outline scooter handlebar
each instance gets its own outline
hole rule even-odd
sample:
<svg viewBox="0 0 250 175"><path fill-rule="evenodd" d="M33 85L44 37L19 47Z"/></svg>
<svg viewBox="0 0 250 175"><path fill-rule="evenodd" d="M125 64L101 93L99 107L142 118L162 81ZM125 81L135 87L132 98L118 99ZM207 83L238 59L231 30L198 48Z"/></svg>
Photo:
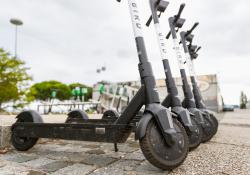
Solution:
<svg viewBox="0 0 250 175"><path fill-rule="evenodd" d="M152 15L151 15L146 23L146 26L149 27L152 20Z"/></svg>
<svg viewBox="0 0 250 175"><path fill-rule="evenodd" d="M185 5L183 2L180 6L179 10L177 14L177 15L174 16L173 24L174 22L174 24L179 20L185 6ZM166 37L166 39L169 39L170 35L171 37L171 32L170 30ZM179 27L177 30L178 32Z"/></svg>
<svg viewBox="0 0 250 175"><path fill-rule="evenodd" d="M202 47L200 45L195 52L197 53Z"/></svg>
<svg viewBox="0 0 250 175"><path fill-rule="evenodd" d="M199 24L197 21L192 27L191 29L187 31L185 36L186 36L190 35L193 31Z"/></svg>
<svg viewBox="0 0 250 175"><path fill-rule="evenodd" d="M153 4L150 5L157 8L153 9L156 10L152 13L155 13L160 12L159 15L157 15L159 19L162 13L164 13L164 12L166 9L169 3L168 1L162 0L158 0L156 1L152 1ZM153 15L150 15L150 16L147 22L146 21L146 26L149 27L153 19ZM154 4L155 3L157 4Z"/></svg>
<svg viewBox="0 0 250 175"><path fill-rule="evenodd" d="M149 27L153 19L152 15L151 15L148 20L146 24L147 27ZM161 13L162 13L161 11L158 16L160 19L161 15Z"/></svg>
<svg viewBox="0 0 250 175"><path fill-rule="evenodd" d="M182 13L185 6L184 2L183 4L181 4L177 15L175 15L175 19L174 22L175 22L180 18L181 14Z"/></svg>
<svg viewBox="0 0 250 175"><path fill-rule="evenodd" d="M166 37L166 39L170 39L169 38L171 34L171 31L170 30Z"/></svg>

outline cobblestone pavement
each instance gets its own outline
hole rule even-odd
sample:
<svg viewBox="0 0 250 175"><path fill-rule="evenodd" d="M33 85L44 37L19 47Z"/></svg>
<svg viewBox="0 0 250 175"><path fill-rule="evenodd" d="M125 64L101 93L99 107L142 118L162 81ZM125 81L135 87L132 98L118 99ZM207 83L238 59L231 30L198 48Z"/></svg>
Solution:
<svg viewBox="0 0 250 175"><path fill-rule="evenodd" d="M201 175L205 174L220 175L231 174L233 175L250 174L250 126L246 125L237 125L234 123L250 123L250 111L243 112L237 111L234 113L226 113L220 122L221 123L217 134L209 143L202 144L195 150L190 152L185 162L178 168L170 172L165 172L158 169L148 163L145 159L140 150L138 143L134 141L132 136L125 144L118 145L119 152L114 152L113 144L88 142L67 141L59 140L42 140L30 150L26 152L19 152L11 148L7 153L0 153L0 175L43 175L47 174L60 175L82 175L86 174L95 175L103 175L107 174L116 175L123 174L130 175L139 174L143 175L152 174L156 175L161 174L177 175L181 174L192 175Z"/></svg>

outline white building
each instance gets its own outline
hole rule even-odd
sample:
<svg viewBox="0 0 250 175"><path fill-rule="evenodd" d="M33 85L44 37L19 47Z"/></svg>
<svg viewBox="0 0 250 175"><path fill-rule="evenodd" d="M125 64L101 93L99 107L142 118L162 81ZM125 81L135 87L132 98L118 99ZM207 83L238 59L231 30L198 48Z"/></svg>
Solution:
<svg viewBox="0 0 250 175"><path fill-rule="evenodd" d="M93 95L93 99L96 100L100 100L104 107L107 108L118 108L118 110L122 110L123 107L126 106L128 100L130 100L134 95L136 93L140 86L140 82L138 81L131 81L129 82L109 83L105 83L105 93L100 96L99 88L100 84L97 84L94 88ZM203 75L197 77L199 82L199 86L205 103L207 105L208 109L218 112L222 110L223 103L222 105L222 98L218 82L217 77L216 75ZM167 96L167 91L165 83L165 79L158 79L156 82L161 101ZM179 95L183 100L183 96L182 83L181 78L175 78L175 81L178 88Z"/></svg>

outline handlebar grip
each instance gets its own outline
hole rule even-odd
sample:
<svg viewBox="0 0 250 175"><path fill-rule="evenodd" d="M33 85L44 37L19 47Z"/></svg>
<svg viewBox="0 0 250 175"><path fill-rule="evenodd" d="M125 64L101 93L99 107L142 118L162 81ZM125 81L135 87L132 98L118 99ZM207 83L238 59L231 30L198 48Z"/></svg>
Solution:
<svg viewBox="0 0 250 175"><path fill-rule="evenodd" d="M188 30L185 36L187 36L193 32L193 31L199 24L197 21L192 27L190 30Z"/></svg>
<svg viewBox="0 0 250 175"><path fill-rule="evenodd" d="M152 15L151 15L146 23L146 26L149 27L151 23L153 18L152 19ZM158 16L160 18L162 13L161 11Z"/></svg>
<svg viewBox="0 0 250 175"><path fill-rule="evenodd" d="M185 6L184 2L183 4L181 4L177 15L176 16L176 22L180 17L182 12Z"/></svg>
<svg viewBox="0 0 250 175"><path fill-rule="evenodd" d="M148 20L146 24L147 27L149 27L152 20L152 15L151 15Z"/></svg>
<svg viewBox="0 0 250 175"><path fill-rule="evenodd" d="M170 39L169 38L171 34L171 31L170 30L166 37L166 39Z"/></svg>
<svg viewBox="0 0 250 175"><path fill-rule="evenodd" d="M190 30L192 32L199 24L197 21Z"/></svg>
<svg viewBox="0 0 250 175"><path fill-rule="evenodd" d="M203 47L199 46L196 51L196 53Z"/></svg>

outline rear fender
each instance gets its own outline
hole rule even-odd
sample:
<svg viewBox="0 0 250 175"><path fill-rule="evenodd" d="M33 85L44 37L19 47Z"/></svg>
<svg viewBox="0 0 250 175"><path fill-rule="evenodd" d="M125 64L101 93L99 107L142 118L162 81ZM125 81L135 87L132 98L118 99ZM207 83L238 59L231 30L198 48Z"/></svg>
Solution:
<svg viewBox="0 0 250 175"><path fill-rule="evenodd" d="M43 123L43 120L40 114L37 112L33 110L26 110L28 111L24 111L20 113L16 116L17 119L21 119L25 122L41 123Z"/></svg>

